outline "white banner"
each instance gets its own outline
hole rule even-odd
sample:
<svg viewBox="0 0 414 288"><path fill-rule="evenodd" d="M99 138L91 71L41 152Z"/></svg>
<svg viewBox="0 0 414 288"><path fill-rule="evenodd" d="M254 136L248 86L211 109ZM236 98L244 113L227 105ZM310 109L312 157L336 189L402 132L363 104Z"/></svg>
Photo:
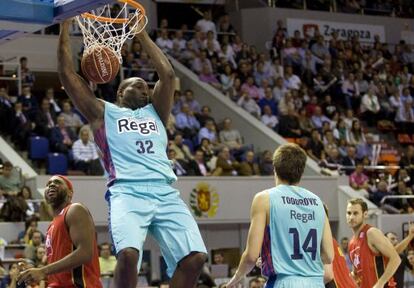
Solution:
<svg viewBox="0 0 414 288"><path fill-rule="evenodd" d="M339 38L344 40L349 38L353 36L359 36L360 42L374 42L375 35L379 36L381 42L385 42L385 29L383 25L372 25L351 23L339 22L324 21L308 19L288 18L287 21L287 28L289 36L294 36L294 31L299 30L302 36L307 35L312 36L315 30L319 30L320 34L324 36L325 40L329 40L333 31L338 32Z"/></svg>

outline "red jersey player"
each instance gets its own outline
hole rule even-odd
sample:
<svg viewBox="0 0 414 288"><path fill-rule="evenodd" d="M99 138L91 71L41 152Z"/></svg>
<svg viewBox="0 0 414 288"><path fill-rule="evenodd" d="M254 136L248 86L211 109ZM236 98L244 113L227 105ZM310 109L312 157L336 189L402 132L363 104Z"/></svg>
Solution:
<svg viewBox="0 0 414 288"><path fill-rule="evenodd" d="M366 202L363 199L357 198L348 201L346 216L348 224L353 231L354 235L349 244L349 248L350 258L353 264L353 275L360 288L371 288L394 287L396 284L392 277L401 262L400 258L395 249L387 238L383 234L380 230L376 228L364 223L364 220L367 215L368 209Z"/></svg>
<svg viewBox="0 0 414 288"><path fill-rule="evenodd" d="M18 278L18 282L35 281L41 280L47 278L48 288L57 287L73 288L82 287L88 287L101 288L98 254L95 236L95 230L92 218L88 210L82 205L78 203L71 203L73 192L72 184L65 176L55 175L49 179L46 186L45 195L46 200L52 207L54 211L54 218L48 229L46 239L47 265L40 268L32 268L21 272Z"/></svg>

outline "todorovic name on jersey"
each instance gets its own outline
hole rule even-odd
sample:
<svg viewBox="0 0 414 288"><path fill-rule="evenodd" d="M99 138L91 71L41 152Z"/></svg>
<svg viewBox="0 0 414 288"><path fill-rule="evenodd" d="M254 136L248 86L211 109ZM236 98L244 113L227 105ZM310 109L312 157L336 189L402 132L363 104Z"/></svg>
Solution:
<svg viewBox="0 0 414 288"><path fill-rule="evenodd" d="M280 197L282 198L283 204L286 204L296 206L318 206L318 202L316 198L297 198L285 196ZM306 223L309 221L314 221L315 219L315 212L313 211L310 213L303 213L292 209L291 211L290 209L290 218L301 222Z"/></svg>
<svg viewBox="0 0 414 288"><path fill-rule="evenodd" d="M138 132L139 134L147 136L153 133L159 134L159 130L157 124L155 120L150 118L141 119L127 118L121 118L117 120L117 129L119 134L126 133L131 133Z"/></svg>

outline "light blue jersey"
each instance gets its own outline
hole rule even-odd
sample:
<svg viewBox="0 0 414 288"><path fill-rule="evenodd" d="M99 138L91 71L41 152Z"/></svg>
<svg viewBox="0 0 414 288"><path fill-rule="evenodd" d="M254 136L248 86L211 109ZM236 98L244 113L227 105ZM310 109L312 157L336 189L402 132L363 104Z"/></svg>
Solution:
<svg viewBox="0 0 414 288"><path fill-rule="evenodd" d="M108 177L108 184L112 184L115 181L129 181L158 182L170 184L177 180L173 171L171 162L167 156L167 151L168 141L164 125L159 117L152 104L146 105L145 107L134 110L127 108L122 108L105 101L104 127L95 132L95 141L104 155L104 162Z"/></svg>
<svg viewBox="0 0 414 288"><path fill-rule="evenodd" d="M319 197L307 190L297 186L279 185L269 190L270 206L270 220L268 233L270 237L271 257L274 272L277 276L278 281L285 276L312 277L317 281L322 280L324 275L323 264L320 257L321 247L321 242L323 234L325 218L325 214L322 202Z"/></svg>

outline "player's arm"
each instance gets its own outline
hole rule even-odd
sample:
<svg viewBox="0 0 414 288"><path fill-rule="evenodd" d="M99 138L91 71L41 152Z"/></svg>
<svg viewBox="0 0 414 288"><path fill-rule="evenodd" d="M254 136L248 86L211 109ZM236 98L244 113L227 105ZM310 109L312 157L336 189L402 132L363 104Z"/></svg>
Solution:
<svg viewBox="0 0 414 288"><path fill-rule="evenodd" d="M384 287L384 286L394 274L400 264L401 260L395 249L392 245L390 241L386 238L380 230L374 227L372 227L367 231L367 235L369 246L373 248L383 256L389 259L388 263L386 267L382 276L378 280L374 287L375 288L380 287Z"/></svg>
<svg viewBox="0 0 414 288"><path fill-rule="evenodd" d="M408 246L414 238L414 225L413 223L409 223L409 228L407 237L406 237L399 243L395 246L395 249L399 255L400 254L404 252L404 251Z"/></svg>
<svg viewBox="0 0 414 288"><path fill-rule="evenodd" d="M330 282L334 279L333 266L332 264L324 264L324 284L326 284Z"/></svg>
<svg viewBox="0 0 414 288"><path fill-rule="evenodd" d="M248 235L247 244L246 248L242 255L238 268L234 276L228 283L226 287L230 288L235 286L248 273L254 268L259 257L262 246L266 224L266 212L269 208L269 196L267 190L256 195L253 200L251 210L251 222Z"/></svg>
<svg viewBox="0 0 414 288"><path fill-rule="evenodd" d="M328 217L325 217L325 221L322 238L321 245L321 259L324 265L325 264L331 264L333 260L334 256L334 251L332 235Z"/></svg>
<svg viewBox="0 0 414 288"><path fill-rule="evenodd" d="M175 73L168 59L158 46L154 43L145 30L137 34L136 38L138 38L144 51L149 55L158 75L159 79L155 85L152 97L152 103L164 125L167 125L173 104L173 97L175 89Z"/></svg>
<svg viewBox="0 0 414 288"><path fill-rule="evenodd" d="M58 45L58 72L60 80L66 92L76 107L88 120L91 124L93 129L98 128L100 123L103 119L104 111L104 104L96 98L93 92L89 87L85 80L81 76L77 74L73 63L69 31L70 20L65 20L60 26L60 33Z"/></svg>
<svg viewBox="0 0 414 288"><path fill-rule="evenodd" d="M45 279L47 275L53 274L73 269L89 262L90 262L93 256L94 246L93 248L94 240L94 225L91 217L87 209L80 204L73 204L68 211L65 219L73 245L76 247L74 251L63 258L53 263L51 263L41 268L33 268L22 272L19 276L19 284L29 279L38 280Z"/></svg>

